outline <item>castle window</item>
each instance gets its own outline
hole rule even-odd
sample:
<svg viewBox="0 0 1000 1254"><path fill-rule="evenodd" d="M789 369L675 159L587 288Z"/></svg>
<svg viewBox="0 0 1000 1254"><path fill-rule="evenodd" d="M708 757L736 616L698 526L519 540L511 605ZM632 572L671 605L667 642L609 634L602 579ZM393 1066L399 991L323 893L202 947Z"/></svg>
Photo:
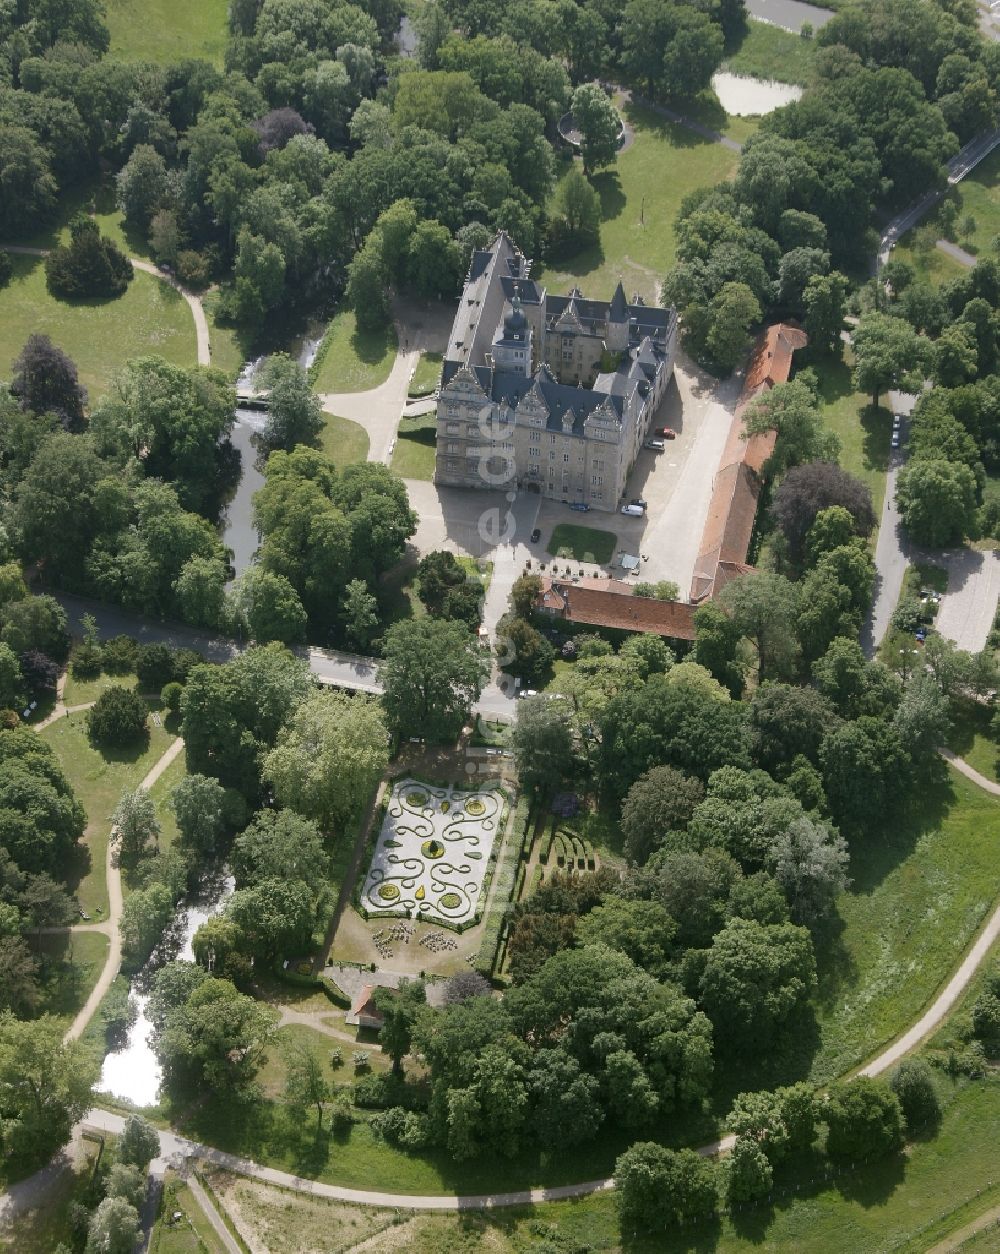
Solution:
<svg viewBox="0 0 1000 1254"><path fill-rule="evenodd" d="M603 477L599 475L594 475L592 478L592 484L599 486L603 484Z"/></svg>
<svg viewBox="0 0 1000 1254"><path fill-rule="evenodd" d="M540 450L536 448L529 448L528 452L530 457L536 458L540 457Z"/></svg>
<svg viewBox="0 0 1000 1254"><path fill-rule="evenodd" d="M564 453L563 455L563 459L564 463L568 463L570 460L570 454L568 453Z"/></svg>
<svg viewBox="0 0 1000 1254"><path fill-rule="evenodd" d="M533 430L529 434L529 438L531 442L536 443L540 442L541 435L540 431Z"/></svg>

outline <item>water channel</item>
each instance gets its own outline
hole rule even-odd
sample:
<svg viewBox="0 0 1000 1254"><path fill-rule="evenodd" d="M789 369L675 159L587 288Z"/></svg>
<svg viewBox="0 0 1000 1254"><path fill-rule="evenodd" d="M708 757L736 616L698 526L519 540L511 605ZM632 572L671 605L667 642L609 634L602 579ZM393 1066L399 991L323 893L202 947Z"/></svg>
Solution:
<svg viewBox="0 0 1000 1254"><path fill-rule="evenodd" d="M200 925L218 913L234 890L234 880L229 874L220 874L204 882L178 910L173 922L147 964L133 980L129 994L130 1009L134 1014L124 1045L105 1057L97 1090L142 1107L156 1104L161 1080L161 1068L148 1040L152 1026L146 1014L152 977L161 966L174 959L193 961L192 940Z"/></svg>

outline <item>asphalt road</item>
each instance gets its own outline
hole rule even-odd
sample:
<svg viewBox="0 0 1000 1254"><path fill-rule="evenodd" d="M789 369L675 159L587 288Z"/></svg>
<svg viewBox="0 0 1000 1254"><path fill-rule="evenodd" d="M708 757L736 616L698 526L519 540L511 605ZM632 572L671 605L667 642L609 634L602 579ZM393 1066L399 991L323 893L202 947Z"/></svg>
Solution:
<svg viewBox="0 0 1000 1254"><path fill-rule="evenodd" d="M179 623L157 622L128 613L120 608L56 592L56 597L66 609L72 632L82 634L81 620L84 614L90 613L96 621L102 638L125 633L144 643L164 643L172 646L198 649L209 661L220 663L230 660L246 646L228 638L199 631ZM332 650L302 647L291 650L307 662L313 675L322 683L346 689L377 694L382 691L377 675L378 659ZM492 685L483 695L475 710L490 717L513 718L514 699Z"/></svg>

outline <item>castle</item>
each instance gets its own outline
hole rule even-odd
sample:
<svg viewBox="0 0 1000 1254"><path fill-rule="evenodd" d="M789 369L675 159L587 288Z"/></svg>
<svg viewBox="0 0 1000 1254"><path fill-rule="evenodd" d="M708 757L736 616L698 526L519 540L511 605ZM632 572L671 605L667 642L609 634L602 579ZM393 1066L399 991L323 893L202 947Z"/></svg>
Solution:
<svg viewBox="0 0 1000 1254"><path fill-rule="evenodd" d="M612 512L618 507L630 472L672 376L677 336L677 311L648 307L638 299L628 304L620 282L610 302L588 300L575 290L565 297L552 296L530 277L531 264L502 231L488 248L474 251L444 360L437 416L435 484L477 488L524 488L556 500Z"/></svg>

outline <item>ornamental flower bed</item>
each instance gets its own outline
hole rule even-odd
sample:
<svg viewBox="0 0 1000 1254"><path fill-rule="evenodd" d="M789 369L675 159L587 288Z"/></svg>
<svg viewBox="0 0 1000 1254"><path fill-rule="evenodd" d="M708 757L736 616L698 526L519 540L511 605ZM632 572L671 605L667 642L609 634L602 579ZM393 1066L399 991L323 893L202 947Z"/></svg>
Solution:
<svg viewBox="0 0 1000 1254"><path fill-rule="evenodd" d="M499 836L504 804L500 791L478 790L471 791L427 786L411 779L397 782L392 790L370 866L361 891L361 904L366 910L459 925L473 919L478 911L494 841Z"/></svg>

